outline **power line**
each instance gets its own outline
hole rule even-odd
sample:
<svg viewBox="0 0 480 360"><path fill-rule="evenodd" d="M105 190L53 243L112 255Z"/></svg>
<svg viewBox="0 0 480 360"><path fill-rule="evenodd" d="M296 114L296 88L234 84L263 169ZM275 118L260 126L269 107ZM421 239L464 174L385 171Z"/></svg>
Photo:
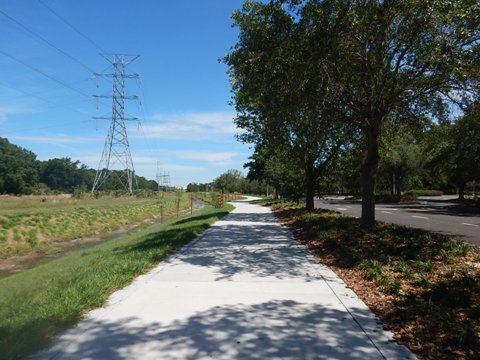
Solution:
<svg viewBox="0 0 480 360"><path fill-rule="evenodd" d="M140 120L138 125L138 129L140 130L142 134L148 149L152 157L156 156L156 155L153 150L153 146L152 146L143 126L142 121ZM146 118L145 108L147 107L146 98L143 85L141 81L137 81L141 92L141 96L143 100L140 106L142 113L142 119L145 120Z"/></svg>
<svg viewBox="0 0 480 360"><path fill-rule="evenodd" d="M36 0L47 9L54 15L78 34L81 36L99 50L103 53L105 50L101 48L98 44L75 27L69 22L50 7L47 5L41 0Z"/></svg>
<svg viewBox="0 0 480 360"><path fill-rule="evenodd" d="M22 24L22 23L6 13L2 10L0 10L0 13L11 21L18 25L32 37L39 40L45 44L49 46L78 64L86 69L93 74L94 70L89 67L79 60L58 47L40 35L31 30L26 26Z"/></svg>
<svg viewBox="0 0 480 360"><path fill-rule="evenodd" d="M165 172L161 173L159 167L159 161L157 161L157 170L156 179L158 186L158 190L165 189L162 191L167 191L166 189L170 188L170 172ZM138 122L138 128L142 135L146 145L149 152L152 157L156 157L157 153L154 152L153 147L141 121ZM141 96L143 100L140 105L142 113L143 120L146 120L146 115L145 110L147 107L147 102L142 81L138 81L138 84L141 91Z"/></svg>
<svg viewBox="0 0 480 360"><path fill-rule="evenodd" d="M2 50L0 50L0 54L1 54L21 64L35 72L39 73L45 77L77 93L90 99L90 95L87 94L79 90L60 80L59 80L52 76L42 71L35 67L30 65L23 61L9 54Z"/></svg>
<svg viewBox="0 0 480 360"><path fill-rule="evenodd" d="M53 108L57 110L63 108L68 109L81 115L89 115L89 114L74 107L71 105L76 105L91 101L92 99L90 98L78 101L71 102L65 103L57 103L39 95L39 93L33 93L25 91L22 89L14 88L0 81L0 85L8 89L12 89L15 91L22 93L26 96L36 98L51 106L42 109L45 110L51 109ZM28 129L23 130L21 129L17 131L21 131L32 130ZM102 105L106 105L105 103L101 102ZM82 122L91 122L89 120ZM37 129L42 129L41 127ZM34 130L38 128L32 129Z"/></svg>
<svg viewBox="0 0 480 360"><path fill-rule="evenodd" d="M4 82L0 81L0 86L7 88L5 89L13 90L19 93L23 93L23 96L15 96L7 98L9 102L20 99L26 97L31 97L36 98L49 104L57 106L67 106L65 105L60 105L42 96L54 91L53 89L46 90L34 92L29 92L19 88L14 87ZM91 81L91 77L86 79L75 82L68 84L71 86L86 82L87 81ZM86 100L82 100L83 103ZM74 104L77 102L73 103Z"/></svg>
<svg viewBox="0 0 480 360"><path fill-rule="evenodd" d="M15 89L17 88L13 89L18 92L22 93L27 96L36 98L50 104L55 105L53 102L37 94L28 92L21 89ZM12 88L6 84L2 82L0 82L0 85L8 89ZM11 99L8 100L11 101ZM15 101L15 98L14 99Z"/></svg>

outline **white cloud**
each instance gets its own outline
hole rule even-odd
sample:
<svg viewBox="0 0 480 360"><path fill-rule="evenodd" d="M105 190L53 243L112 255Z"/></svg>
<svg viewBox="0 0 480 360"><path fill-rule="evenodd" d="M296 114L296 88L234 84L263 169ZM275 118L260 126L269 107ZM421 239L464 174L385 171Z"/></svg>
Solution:
<svg viewBox="0 0 480 360"><path fill-rule="evenodd" d="M155 158L143 156L132 156L132 160L134 164L140 163L145 164L155 164L157 163L157 159Z"/></svg>
<svg viewBox="0 0 480 360"><path fill-rule="evenodd" d="M157 114L147 117L148 123L142 126L145 135L152 139L175 140L180 140L217 141L226 139L232 139L234 135L239 132L233 121L235 114L230 112L206 112L204 113L193 113L169 115ZM136 136L143 135L139 133Z"/></svg>
<svg viewBox="0 0 480 360"><path fill-rule="evenodd" d="M101 155L99 152L98 154L94 154L82 155L76 157L76 160L77 159L83 163L88 164L89 164L93 163L98 165L99 160L100 162ZM156 167L156 165L157 159L151 157L133 156L132 155L132 160L134 164L155 164Z"/></svg>
<svg viewBox="0 0 480 360"><path fill-rule="evenodd" d="M208 173L208 170L201 167L194 166L188 165L183 165L168 163L161 163L158 169L156 163L149 164L145 163L134 163L135 170L137 174L145 177L148 179L155 180L159 169L160 173L166 173L170 174L170 178L171 184L175 185L186 184L194 179L198 178L202 174Z"/></svg>
<svg viewBox="0 0 480 360"><path fill-rule="evenodd" d="M147 170L157 169L157 166L158 159L156 158L144 156L132 156L132 160L134 164L135 169L140 170L142 169ZM158 167L161 171L171 171L194 172L199 171L204 169L197 166L174 164L170 163L165 163L161 162Z"/></svg>
<svg viewBox="0 0 480 360"><path fill-rule="evenodd" d="M8 138L12 140L23 141L27 141L32 143L47 144L52 145L63 146L73 144L81 144L91 142L96 142L100 140L99 138L95 137L87 137L73 136L62 134L58 134L53 136L42 136L40 135L36 136L32 136L12 135Z"/></svg>
<svg viewBox="0 0 480 360"><path fill-rule="evenodd" d="M157 169L157 163L158 159L156 158L144 156L132 156L132 160L136 171L145 171L149 173L153 177L155 176ZM189 172L197 172L205 169L198 166L184 165L168 163L162 163L158 164L161 171ZM97 167L100 160L100 155L84 155L82 156L77 156L75 159L94 168Z"/></svg>
<svg viewBox="0 0 480 360"><path fill-rule="evenodd" d="M28 113L33 112L32 110L19 107L15 106L0 106L0 123L1 123L7 120L8 116L13 114Z"/></svg>
<svg viewBox="0 0 480 360"><path fill-rule="evenodd" d="M183 165L169 164L164 164L164 167L166 171L185 172L197 172L205 170L205 169L200 167Z"/></svg>
<svg viewBox="0 0 480 360"><path fill-rule="evenodd" d="M191 151L168 149L164 149L160 150L153 150L149 152L152 154L158 154L158 157L150 156L133 156L133 163L147 163L156 164L159 159L169 159L169 161L177 161L198 164L203 164L207 163L218 167L226 167L231 166L235 162L242 161L250 155L242 152L226 151L203 151L189 150Z"/></svg>
<svg viewBox="0 0 480 360"><path fill-rule="evenodd" d="M230 165L234 160L235 157L245 157L245 154L238 152L222 152L200 151L183 151L178 152L178 157L182 159L201 161L205 161L213 164L213 165L222 167Z"/></svg>

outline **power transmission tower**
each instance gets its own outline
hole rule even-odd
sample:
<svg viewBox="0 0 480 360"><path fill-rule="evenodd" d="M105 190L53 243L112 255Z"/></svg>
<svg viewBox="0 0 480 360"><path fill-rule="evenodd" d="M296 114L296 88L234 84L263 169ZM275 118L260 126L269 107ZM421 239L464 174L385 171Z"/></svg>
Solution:
<svg viewBox="0 0 480 360"><path fill-rule="evenodd" d="M159 164L157 161L157 170L156 179L158 186L158 191L160 191L167 192L170 187L170 173L164 172L162 173L159 168Z"/></svg>
<svg viewBox="0 0 480 360"><path fill-rule="evenodd" d="M164 191L169 191L169 190L171 186L170 177L170 173L168 172L164 172L163 177L163 183Z"/></svg>
<svg viewBox="0 0 480 360"><path fill-rule="evenodd" d="M109 185L126 189L131 195L134 187L138 188L126 130L125 121L131 120L135 121L139 118L131 117L125 117L125 100L139 100L138 96L134 95L130 96L125 96L125 79L139 79L139 74L125 74L125 68L140 56L138 55L109 54L101 54L105 59L113 65L113 73L107 74L93 74L99 77L112 77L113 89L112 95L108 96L103 96L95 95L94 98L112 98L112 111L111 116L94 117L95 120L102 119L111 120L110 125L101 158L92 189L92 194L101 188L105 188Z"/></svg>
<svg viewBox="0 0 480 360"><path fill-rule="evenodd" d="M156 180L158 187L158 191L161 191L162 181L162 177L159 166L159 161L157 161L157 165Z"/></svg>

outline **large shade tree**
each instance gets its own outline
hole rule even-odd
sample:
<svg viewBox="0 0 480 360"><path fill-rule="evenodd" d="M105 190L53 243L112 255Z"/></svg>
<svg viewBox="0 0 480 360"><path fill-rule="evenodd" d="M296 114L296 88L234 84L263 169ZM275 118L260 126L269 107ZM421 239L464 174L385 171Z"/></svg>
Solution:
<svg viewBox="0 0 480 360"><path fill-rule="evenodd" d="M330 73L335 80L338 100L350 110L349 121L354 124L362 131L365 141L365 150L362 171L362 227L373 227L375 218L374 201L375 184L379 161L379 138L383 124L389 116L407 107L433 114L442 101L469 99L478 88L479 73L480 3L476 0L421 0L337 0L327 1L306 1L304 14L309 16L314 27L322 26L323 16L318 19L318 11L310 10L320 8L329 13L338 31L335 50L329 63Z"/></svg>
<svg viewBox="0 0 480 360"><path fill-rule="evenodd" d="M237 58L244 68L257 69L257 72L236 72L239 63L229 62L233 67L234 89L238 95L244 89L242 85L248 83L254 85L246 93L258 95L251 100L255 115L264 115L269 120L278 118L267 113L273 109L293 109L277 99L288 97L294 105L301 103L300 111L283 113L280 119L288 119L288 124L298 124L302 116L320 109L323 116L326 109L344 114L344 119L362 132L365 144L362 171L362 227L372 227L375 221L374 196L379 160L379 139L384 122L394 114L408 109L417 114L439 116L438 112L445 108L440 104L451 101L460 102L470 99L478 89L479 72L480 4L477 0L327 0L285 1L277 0L266 4L247 2L247 8L234 18L241 29L240 42L231 54L243 51L247 56ZM293 50L287 50L278 55L278 49L286 49L293 28L295 33ZM296 88L283 80L289 73L303 85ZM255 9L276 9L277 17L261 14ZM264 126L250 127L255 131L282 127L262 122ZM309 81L290 69L305 69L313 81ZM317 122L317 132L324 127L322 122ZM306 137L312 142L314 132ZM263 48L250 47L251 42ZM295 89L292 93L285 89Z"/></svg>
<svg viewBox="0 0 480 360"><path fill-rule="evenodd" d="M308 195L308 175L313 159L326 159L341 131L330 131L330 125L338 126L332 119L342 117L344 122L352 125L362 133L364 148L361 174L362 184L362 226L368 228L375 225L375 187L380 157L379 140L384 123L390 117L409 111L418 115L439 117L447 102L465 103L478 96L478 85L480 76L480 3L476 0L273 0L268 3L247 1L242 10L234 14L235 23L240 29L239 41L225 60L230 69L238 114L237 125L248 130L243 139L270 144L280 141L292 146L292 155L300 155L299 160L304 159Z"/></svg>
<svg viewBox="0 0 480 360"><path fill-rule="evenodd" d="M294 159L304 174L304 189L307 209L314 209L314 194L316 182L337 155L345 138L346 125L338 121L340 114L340 107L333 106L329 78L319 67L319 63L328 57L330 44L326 40L311 48L307 43L312 40L305 36L309 26L297 19L296 14L288 10L281 1L273 1L267 4L251 1L247 1L241 10L234 13L233 18L240 31L239 41L224 59L229 68L237 113L236 125L247 131L239 136L241 141L258 144L267 149L267 153L279 155L279 149L290 158ZM323 33L323 39L329 39L331 34ZM277 155L275 162L283 161ZM311 62L314 57L317 61Z"/></svg>

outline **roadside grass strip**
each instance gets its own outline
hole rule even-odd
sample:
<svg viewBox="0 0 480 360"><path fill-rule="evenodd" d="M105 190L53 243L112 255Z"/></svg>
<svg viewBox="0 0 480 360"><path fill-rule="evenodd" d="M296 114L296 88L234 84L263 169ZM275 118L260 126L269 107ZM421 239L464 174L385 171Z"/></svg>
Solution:
<svg viewBox="0 0 480 360"><path fill-rule="evenodd" d="M480 248L447 236L407 227L377 222L375 228L367 231L359 228L359 220L340 213L326 210L307 211L295 203L264 201L276 211L276 215L294 232L296 239L305 245L328 266L336 272L395 334L395 338L409 347L421 359L480 359Z"/></svg>
<svg viewBox="0 0 480 360"><path fill-rule="evenodd" d="M58 334L78 322L87 311L103 305L110 294L116 290L124 287L139 275L146 272L168 255L179 249L233 209L232 205L227 205L222 208L206 208L191 215L168 220L163 224L157 223L147 228L131 232L121 239L104 243L81 252L77 252L50 262L0 280L0 359L14 359L23 358L44 347Z"/></svg>

